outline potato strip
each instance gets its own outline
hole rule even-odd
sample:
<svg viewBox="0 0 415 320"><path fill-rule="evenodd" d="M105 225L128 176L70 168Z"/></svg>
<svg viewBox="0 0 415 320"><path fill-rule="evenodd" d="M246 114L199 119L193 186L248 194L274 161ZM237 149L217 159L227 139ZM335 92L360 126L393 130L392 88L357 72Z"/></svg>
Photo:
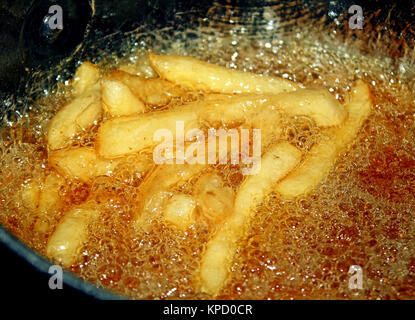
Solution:
<svg viewBox="0 0 415 320"><path fill-rule="evenodd" d="M293 91L301 86L286 79L275 77L257 75L252 73L229 69L209 63L190 57L171 55L157 55L150 52L149 59L151 65L160 77L193 90L201 90L209 92L226 93L276 93Z"/></svg>
<svg viewBox="0 0 415 320"><path fill-rule="evenodd" d="M88 224L98 217L99 213L95 210L79 207L67 212L52 235L49 239L46 250L46 256L65 266L63 267L68 267L75 263L80 258L80 250L83 244L87 240L88 234Z"/></svg>
<svg viewBox="0 0 415 320"><path fill-rule="evenodd" d="M119 159L109 160L99 158L93 148L83 147L77 147L75 148L71 148L54 151L49 153L49 165L62 175L71 178L79 179L85 182L89 182L93 178L100 175L109 175L119 163Z"/></svg>
<svg viewBox="0 0 415 320"><path fill-rule="evenodd" d="M73 178L81 180L85 182L91 182L92 179L98 176L109 175L113 174L116 167L125 160L124 158L110 159L106 159L99 157L96 153L95 149L86 147L75 147L54 151L49 153L49 165L62 175L73 179ZM133 161L134 169L142 175L149 170L153 162L149 157L139 156Z"/></svg>
<svg viewBox="0 0 415 320"><path fill-rule="evenodd" d="M129 87L133 94L137 96L143 102L148 105L157 106L164 106L168 104L173 97L179 97L184 95L185 91L176 85L170 82L163 79L155 78L157 79L148 79L130 74L121 70L117 70L111 73L110 78L115 80L120 81Z"/></svg>
<svg viewBox="0 0 415 320"><path fill-rule="evenodd" d="M173 134L171 138L175 139L175 135L178 122L183 122L185 132L191 129L199 128L201 122L207 122L213 125L222 122L229 125L231 122L246 123L254 128L263 128L262 132L264 139L272 134L278 138L281 132L280 118L280 114L276 111L269 109L261 111L258 109L254 116L255 106L249 108L244 106L256 104L255 102L242 98L236 98L216 101L208 101L196 102L168 110L149 113L133 116L115 118L103 122L98 131L96 142L96 148L99 155L105 158L115 158L128 154L135 153L147 148L151 148L159 144L161 141L154 141L154 134L158 129L167 130ZM224 114L220 114L223 110Z"/></svg>
<svg viewBox="0 0 415 320"><path fill-rule="evenodd" d="M107 114L112 117L129 115L143 113L145 109L144 103L134 95L128 87L123 83L119 81L115 81L110 78L106 78L101 81L102 91L102 101L103 107Z"/></svg>
<svg viewBox="0 0 415 320"><path fill-rule="evenodd" d="M140 186L138 190L140 204L140 208L137 213L135 220L136 224L139 225L148 218L155 212L163 207L168 199L170 194L168 192L172 187L183 184L201 173L206 167L205 165L194 164L190 165L185 164L167 165L168 164L155 167L153 171L148 174Z"/></svg>
<svg viewBox="0 0 415 320"><path fill-rule="evenodd" d="M102 114L101 99L101 91L94 87L73 100L59 110L51 120L49 124L47 138L48 146L50 150L54 150L66 147L71 143L71 139L77 134L83 131L81 130L86 130L99 120Z"/></svg>
<svg viewBox="0 0 415 320"><path fill-rule="evenodd" d="M197 116L194 110L196 105L190 104L185 106L171 110L161 111L143 114L141 115L116 118L104 121L98 131L96 142L98 154L107 158L113 158L137 152L147 148L152 148L161 142L153 140L154 134L158 129L170 131L175 139L176 127L177 122L183 122L185 131L197 127Z"/></svg>
<svg viewBox="0 0 415 320"><path fill-rule="evenodd" d="M263 156L261 169L258 174L250 176L243 182L236 196L233 213L218 230L210 240L207 245L206 250L202 258L200 269L200 283L202 290L214 296L218 294L228 278L233 257L237 248L238 242L245 232L250 219L254 213L255 207L261 203L277 182L289 173L301 161L301 151L289 144L284 142L272 146Z"/></svg>
<svg viewBox="0 0 415 320"><path fill-rule="evenodd" d="M333 167L339 155L346 150L350 143L354 140L362 125L369 115L371 110L372 98L368 85L359 79L354 85L351 90L350 101L345 105L349 115L348 118L341 127L328 129L327 133L320 143L314 146L308 153L306 158L299 167L278 184L277 191L284 198L294 198L298 196L306 194L311 191L322 181L326 178Z"/></svg>
<svg viewBox="0 0 415 320"><path fill-rule="evenodd" d="M99 80L100 76L99 71L96 65L89 62L83 62L77 69L72 81L73 92L74 96L80 96L95 85Z"/></svg>
<svg viewBox="0 0 415 320"><path fill-rule="evenodd" d="M273 95L269 94L263 94L259 95L253 94L246 94L228 97L221 99L205 102L205 107L200 110L200 117L209 122L220 122L224 123L235 122L243 122L255 118L262 112L268 111L267 116L272 116L271 111L281 111L292 116L307 116L314 120L318 126L325 127L340 125L345 121L347 114L343 106L325 89L298 89L297 91Z"/></svg>

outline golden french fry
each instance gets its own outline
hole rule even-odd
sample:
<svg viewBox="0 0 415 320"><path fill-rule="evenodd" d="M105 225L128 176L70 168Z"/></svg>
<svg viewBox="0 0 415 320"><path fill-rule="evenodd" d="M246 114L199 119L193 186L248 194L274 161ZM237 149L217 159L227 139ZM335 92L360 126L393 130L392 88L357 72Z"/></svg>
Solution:
<svg viewBox="0 0 415 320"><path fill-rule="evenodd" d="M194 111L195 105L190 105L171 110L160 111L133 116L116 118L103 122L98 131L96 141L97 151L102 157L113 158L137 152L147 148L152 148L161 142L153 140L154 134L157 130L163 130L171 132L174 140L176 131L176 122L183 122L185 132L189 129L197 127L197 116Z"/></svg>
<svg viewBox="0 0 415 320"><path fill-rule="evenodd" d="M86 130L94 124L100 119L102 113L101 102L101 97L100 90L94 89L89 90L66 105L61 108L50 121L48 129L47 138L48 146L50 150L54 150L66 147L71 143L71 138L83 131Z"/></svg>
<svg viewBox="0 0 415 320"><path fill-rule="evenodd" d="M299 150L288 143L284 142L273 146L265 153L261 162L261 168L258 174L249 176L242 184L236 195L233 214L229 217L209 241L202 259L200 269L200 284L203 291L215 296L219 293L221 289L228 279L232 259L237 248L238 240L243 236L252 215L256 206L260 204L268 193L272 191L277 182L294 169L301 159L301 153Z"/></svg>
<svg viewBox="0 0 415 320"><path fill-rule="evenodd" d="M54 173L50 174L43 179L35 179L24 185L20 193L23 205L27 208L33 211L47 212L52 208L57 208L60 200L59 194L58 194L60 186L62 186L64 182L63 178Z"/></svg>
<svg viewBox="0 0 415 320"><path fill-rule="evenodd" d="M99 213L97 210L91 209L84 207L80 207L71 210L64 215L63 219L59 222L58 226L50 238L49 238L46 250L46 256L61 264L65 267L68 267L74 264L79 259L81 246L87 241L88 235L88 224L98 217Z"/></svg>
<svg viewBox="0 0 415 320"><path fill-rule="evenodd" d="M242 125L261 130L261 142L262 146L267 146L273 139L277 140L280 136L282 132L281 119L281 115L279 111L266 106L264 103L264 99L260 99L258 95L236 95L217 100L211 100L203 101L200 108L198 109L199 121L202 123L206 123L214 127L229 126L233 127Z"/></svg>
<svg viewBox="0 0 415 320"><path fill-rule="evenodd" d="M235 95L230 94L216 93L205 93L203 96L203 100L212 101L213 99L213 101L217 100L221 100L234 97Z"/></svg>
<svg viewBox="0 0 415 320"><path fill-rule="evenodd" d="M40 189L36 211L36 220L34 226L34 230L41 233L45 233L51 228L50 221L53 216L57 212L62 208L63 202L59 193L60 188L64 185L65 180L60 176L53 172L47 176L44 181L40 186Z"/></svg>
<svg viewBox="0 0 415 320"><path fill-rule="evenodd" d="M358 80L351 89L350 101L346 105L346 109L349 115L344 124L338 128L332 128L327 130L325 137L308 152L307 156L301 165L277 185L277 190L283 198L294 198L306 194L311 191L322 181L326 178L333 167L339 155L346 150L348 146L352 143L359 131L363 123L367 118L371 111L372 99L370 90L368 86L365 82Z"/></svg>
<svg viewBox="0 0 415 320"><path fill-rule="evenodd" d="M340 125L346 119L347 113L342 105L325 89L299 89L293 92L286 92L274 95L268 94L243 94L206 102L204 107L200 109L200 117L209 122L235 123L248 121L260 116L261 113L267 111L266 117L274 117L272 113L275 113L275 117L279 117L278 110L293 116L298 115L308 116L314 120L318 126L324 127Z"/></svg>
<svg viewBox="0 0 415 320"><path fill-rule="evenodd" d="M266 76L230 69L205 62L191 57L171 55L157 55L150 52L149 57L150 64L153 68L162 78L193 90L201 90L209 92L226 93L276 93L293 91L301 86L296 83L282 78Z"/></svg>
<svg viewBox="0 0 415 320"><path fill-rule="evenodd" d="M52 172L48 176L44 177L42 176L34 177L27 183L23 187L19 194L20 199L24 207L30 210L34 221L33 229L37 232L44 233L48 231L50 227L49 221L54 214L61 209L63 202L59 193L60 187L64 184L65 180L56 173Z"/></svg>
<svg viewBox="0 0 415 320"><path fill-rule="evenodd" d="M138 192L140 203L140 207L135 218L137 225L141 225L143 221L147 219L156 212L161 211L165 206L167 200L171 197L170 189L176 186L185 184L186 182L200 174L205 169L206 165L194 164L191 165L187 164L175 164L173 165L165 164L156 166L153 171L149 173L139 187Z"/></svg>
<svg viewBox="0 0 415 320"><path fill-rule="evenodd" d="M89 182L94 177L102 175L110 175L116 167L123 159L115 159L111 160L103 159L97 156L95 149L86 147L77 147L75 148L62 149L60 150L49 152L49 163L51 167L64 176L80 179L85 182Z"/></svg>
<svg viewBox="0 0 415 320"><path fill-rule="evenodd" d="M121 82L113 80L109 77L101 81L102 91L102 101L104 110L112 117L129 115L141 113L145 112L145 106L142 101L135 96L131 91L128 86Z"/></svg>
<svg viewBox="0 0 415 320"><path fill-rule="evenodd" d="M98 82L100 76L97 66L89 62L83 62L78 68L73 79L72 88L73 86L73 92L75 96L79 96L86 92L87 90L91 88Z"/></svg>
<svg viewBox="0 0 415 320"><path fill-rule="evenodd" d="M222 125L226 124L234 126L250 121L252 118L263 110L262 100L256 95L235 95L233 96L229 96L218 99L208 99L202 102L198 111L199 119L205 121L212 125ZM276 116L279 114L275 111Z"/></svg>
<svg viewBox="0 0 415 320"><path fill-rule="evenodd" d="M163 216L164 220L177 227L184 230L194 223L195 219L195 214L196 202L191 196L184 194L175 194L168 200L163 212Z"/></svg>
<svg viewBox="0 0 415 320"><path fill-rule="evenodd" d="M325 89L300 89L296 91L288 93L281 93L270 98L270 106L277 108L290 115L301 115L310 117L315 121L317 125L323 127L336 126L342 124L345 120L347 116L347 112L337 99Z"/></svg>
<svg viewBox="0 0 415 320"><path fill-rule="evenodd" d="M76 178L89 183L94 177L105 175L111 175L116 167L127 160L123 158L111 159L106 159L99 157L96 153L95 149L86 147L77 147L73 148L63 149L49 153L49 164L58 172L64 176L71 178ZM141 174L145 173L149 170L153 163L151 159L145 156L138 156L134 161L134 169Z"/></svg>
<svg viewBox="0 0 415 320"><path fill-rule="evenodd" d="M20 198L24 207L32 211L34 211L38 208L39 204L39 200L41 191L40 183L36 180L32 180L23 186L22 190L20 192Z"/></svg>
<svg viewBox="0 0 415 320"><path fill-rule="evenodd" d="M60 205L61 199L59 195L59 191L60 187L64 184L65 180L60 176L55 173L52 173L46 177L44 182L41 187L41 190L39 198L38 211L41 212L49 212L52 210L58 209Z"/></svg>
<svg viewBox="0 0 415 320"><path fill-rule="evenodd" d="M170 101L172 97L184 95L184 90L170 82L163 79L157 78L152 78L148 79L141 77L132 75L126 72L119 70L115 70L117 71L112 72L110 77L115 80L120 81L127 85L132 92L147 105L158 106L162 106L167 105Z"/></svg>
<svg viewBox="0 0 415 320"><path fill-rule="evenodd" d="M223 180L218 174L208 173L201 176L195 184L193 194L197 202L198 208L202 216L213 226L217 226L225 220L228 216L232 214L234 201L234 193L232 188L225 186Z"/></svg>
<svg viewBox="0 0 415 320"><path fill-rule="evenodd" d="M129 63L120 65L117 69L129 73L133 75L142 77L147 78L155 78L158 76L154 70L150 65L147 55L142 55L133 63Z"/></svg>
<svg viewBox="0 0 415 320"><path fill-rule="evenodd" d="M238 125L246 123L255 129L261 128L263 141L267 143L270 137L279 138L281 131L280 114L277 110L273 110L272 106L265 107L264 102L269 100L259 98L256 94L252 96L225 98L225 99L213 101L209 100L191 103L168 110L108 120L103 123L98 131L97 140L97 150L100 155L107 158L113 158L138 151L155 146L159 143L153 140L154 134L157 130L162 129L170 131L173 135L172 138L175 139L176 128L177 122L183 122L185 133L189 129L198 128L200 122L206 122L212 125L222 124L231 125Z"/></svg>

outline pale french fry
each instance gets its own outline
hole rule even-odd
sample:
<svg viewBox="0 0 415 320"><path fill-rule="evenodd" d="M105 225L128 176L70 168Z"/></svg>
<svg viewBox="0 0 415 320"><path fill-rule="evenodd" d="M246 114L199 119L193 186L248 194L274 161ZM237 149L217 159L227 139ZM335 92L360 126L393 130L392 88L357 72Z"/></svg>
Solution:
<svg viewBox="0 0 415 320"><path fill-rule="evenodd" d="M104 110L112 117L129 115L141 113L145 112L145 106L141 100L137 98L125 84L119 81L112 80L112 77L101 80L102 92L102 101Z"/></svg>
<svg viewBox="0 0 415 320"><path fill-rule="evenodd" d="M100 90L94 89L89 90L60 109L51 120L49 124L47 138L48 146L50 150L54 150L66 147L71 143L71 138L83 131L86 130L94 124L100 119L102 112Z"/></svg>
<svg viewBox="0 0 415 320"><path fill-rule="evenodd" d="M163 106L167 105L170 101L172 97L184 95L184 90L170 82L163 79L157 78L152 78L148 79L141 77L132 75L126 72L119 70L115 70L110 76L112 79L120 81L127 85L132 92L136 96L147 105L156 106Z"/></svg>
<svg viewBox="0 0 415 320"><path fill-rule="evenodd" d="M96 142L97 150L102 157L109 158L113 158L137 152L147 148L151 148L160 143L153 140L154 134L157 130L169 130L175 139L176 127L177 122L183 122L185 132L189 129L197 127L197 116L194 111L197 105L191 104L172 110L161 111L143 114L136 116L123 117L111 119L103 122L98 131Z"/></svg>
<svg viewBox="0 0 415 320"><path fill-rule="evenodd" d="M79 96L86 92L87 90L91 88L98 82L100 76L97 66L89 62L83 62L78 68L73 79L72 88L73 86L73 92L75 96Z"/></svg>
<svg viewBox="0 0 415 320"><path fill-rule="evenodd" d="M62 149L60 150L49 152L49 163L51 167L64 176L71 178L79 179L85 182L90 182L91 179L97 176L104 175L111 175L116 167L122 160L121 158L109 160L98 157L96 153L95 149L86 147L78 147L74 148Z"/></svg>
<svg viewBox="0 0 415 320"><path fill-rule="evenodd" d="M149 57L150 64L159 75L162 78L193 90L202 90L207 92L228 93L276 93L293 91L301 86L286 79L261 75L230 69L196 59L191 57L171 55L157 55L150 52Z"/></svg>
<svg viewBox="0 0 415 320"><path fill-rule="evenodd" d="M283 142L272 146L264 155L262 161L261 168L258 174L250 176L243 182L236 196L233 213L218 230L209 241L202 259L199 273L201 289L206 292L214 296L218 294L228 278L232 259L236 251L239 239L243 236L245 232L250 219L254 212L255 207L261 203L268 193L272 191L278 181L280 180L296 167L301 159L301 153L298 149L287 143Z"/></svg>
<svg viewBox="0 0 415 320"><path fill-rule="evenodd" d="M163 212L163 219L178 228L184 230L195 222L195 214L196 202L191 196L184 194L175 194L168 200Z"/></svg>
<svg viewBox="0 0 415 320"><path fill-rule="evenodd" d="M65 214L63 218L59 223L56 229L50 238L49 238L46 250L46 256L66 267L73 265L79 259L81 246L87 241L88 235L88 224L98 217L99 213L97 210L91 209L84 207L80 207L71 210Z"/></svg>
<svg viewBox="0 0 415 320"><path fill-rule="evenodd" d="M372 101L370 89L367 84L359 79L352 88L350 96L350 101L346 103L346 109L349 115L344 124L338 128L332 128L327 130L326 134L319 143L310 150L302 164L294 171L279 183L276 190L284 198L291 199L308 193L327 177L334 165L339 155L346 150L348 146L352 143L359 131L363 123L367 118L371 111Z"/></svg>

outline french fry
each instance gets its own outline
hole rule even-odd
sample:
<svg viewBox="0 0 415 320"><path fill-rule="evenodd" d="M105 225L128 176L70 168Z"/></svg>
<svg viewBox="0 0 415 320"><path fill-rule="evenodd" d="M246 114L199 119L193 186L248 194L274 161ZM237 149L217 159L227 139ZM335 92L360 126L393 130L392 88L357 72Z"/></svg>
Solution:
<svg viewBox="0 0 415 320"><path fill-rule="evenodd" d="M110 78L106 78L101 81L102 91L102 101L104 110L112 117L129 115L141 113L145 112L145 106L141 100L137 98L125 84L119 81L115 81Z"/></svg>
<svg viewBox="0 0 415 320"><path fill-rule="evenodd" d="M203 96L203 100L212 101L213 99L213 101L217 100L221 100L234 97L235 95L230 94L216 93L205 93Z"/></svg>
<svg viewBox="0 0 415 320"><path fill-rule="evenodd" d="M24 207L32 211L34 211L38 208L39 204L39 201L41 190L39 181L35 180L32 180L23 186L22 190L20 192L20 198Z"/></svg>
<svg viewBox="0 0 415 320"><path fill-rule="evenodd" d="M160 111L133 116L116 118L103 122L98 131L96 142L97 151L102 157L109 158L119 157L124 155L138 152L144 149L151 148L160 143L153 140L154 134L157 130L162 129L168 130L172 133L174 139L176 131L176 123L183 121L185 130L197 127L197 116L194 110L197 105L189 104L189 105L171 110Z"/></svg>
<svg viewBox="0 0 415 320"><path fill-rule="evenodd" d="M29 210L34 221L33 230L40 233L46 233L50 228L50 219L61 209L63 202L60 196L59 191L65 180L60 176L54 172L52 172L45 177L42 175L34 177L28 182L26 183L18 194L22 202L23 206Z"/></svg>
<svg viewBox="0 0 415 320"><path fill-rule="evenodd" d="M90 127L100 119L102 112L100 90L94 89L89 90L60 109L51 120L48 127L47 140L49 150L55 150L63 148L67 146L71 143L71 138Z"/></svg>
<svg viewBox="0 0 415 320"><path fill-rule="evenodd" d="M301 89L288 93L281 93L269 98L271 106L277 108L290 115L295 116L299 115L311 117L319 127L324 127L336 126L343 123L347 116L347 112L337 99L333 96L325 89L316 89Z"/></svg>
<svg viewBox="0 0 415 320"><path fill-rule="evenodd" d="M50 213L51 210L55 210L59 208L61 200L59 193L60 187L64 184L65 180L60 176L55 173L51 173L46 177L44 182L41 187L41 190L39 198L38 211L43 212Z"/></svg>
<svg viewBox="0 0 415 320"><path fill-rule="evenodd" d="M99 80L100 76L97 66L89 62L83 62L78 68L73 79L72 88L73 86L73 92L75 96L80 96L95 85Z"/></svg>
<svg viewBox="0 0 415 320"><path fill-rule="evenodd" d="M186 164L177 164L173 165L165 164L156 166L153 171L149 173L139 187L138 192L140 204L140 207L135 218L135 225L142 225L144 221L148 220L154 213L162 210L165 206L167 201L171 196L171 192L168 191L173 187L184 184L201 173L205 169L205 165L194 164L190 165Z"/></svg>
<svg viewBox="0 0 415 320"><path fill-rule="evenodd" d="M367 118L371 112L372 98L370 90L368 86L365 82L358 80L351 89L350 101L345 105L349 115L344 124L338 128L331 128L327 130L325 137L308 152L307 156L301 165L277 185L277 192L284 198L291 199L308 193L327 177L340 154L346 150L348 146L352 143L359 131L363 123Z"/></svg>
<svg viewBox="0 0 415 320"><path fill-rule="evenodd" d="M52 172L45 178L43 183L40 186L40 190L36 212L36 220L33 228L37 232L41 233L45 233L49 231L51 227L50 221L55 214L62 208L63 202L59 193L61 186L63 186L65 181L63 178L54 172Z"/></svg>
<svg viewBox="0 0 415 320"><path fill-rule="evenodd" d="M60 200L59 193L59 189L64 183L64 179L55 173L53 172L45 177L39 178L35 178L23 186L23 187L20 193L20 197L24 206L32 211L39 212L47 212L51 209L58 209Z"/></svg>
<svg viewBox="0 0 415 320"><path fill-rule="evenodd" d="M339 125L345 121L347 114L343 106L325 89L299 89L293 92L282 93L273 95L269 94L243 94L206 102L204 107L200 109L200 117L209 122L223 122L221 123L244 122L254 119L260 115L260 113L267 111L266 117L279 117L278 110L293 116L307 116L313 119L319 127L326 127Z"/></svg>
<svg viewBox="0 0 415 320"><path fill-rule="evenodd" d="M59 223L56 229L48 241L46 251L46 256L66 267L73 265L79 259L81 246L87 241L88 235L88 224L98 217L99 213L97 210L84 207L78 207L67 212Z"/></svg>
<svg viewBox="0 0 415 320"><path fill-rule="evenodd" d="M160 77L187 88L194 90L202 90L207 92L228 93L276 93L293 91L300 87L299 85L286 79L255 74L226 68L202 61L191 57L172 55L157 55L150 52L149 57L150 64Z"/></svg>
<svg viewBox="0 0 415 320"><path fill-rule="evenodd" d="M254 212L255 207L261 203L269 192L272 191L277 182L285 176L297 166L301 159L301 152L296 148L286 142L282 142L271 147L263 156L261 169L258 174L249 176L242 184L236 195L233 214L228 218L209 241L202 259L199 274L200 284L203 291L215 296L219 293L221 289L228 279L232 260L234 254L237 249L238 241L244 234L250 219Z"/></svg>
<svg viewBox="0 0 415 320"><path fill-rule="evenodd" d="M184 90L170 82L163 79L157 78L152 78L148 79L141 77L132 75L126 72L119 70L113 71L110 77L115 80L119 81L127 85L132 92L147 105L156 106L164 106L168 104L173 97L178 96L182 96L186 93Z"/></svg>
<svg viewBox="0 0 415 320"><path fill-rule="evenodd" d="M142 77L147 78L155 78L158 76L154 70L150 65L147 55L143 55L138 58L134 63L129 63L120 65L117 69L121 70L122 71L127 72L133 75Z"/></svg>
<svg viewBox="0 0 415 320"><path fill-rule="evenodd" d="M53 168L60 174L69 178L74 178L79 179L85 182L89 182L94 178L98 176L111 175L117 166L126 161L126 158L106 159L102 158L97 155L95 149L86 147L77 147L73 148L62 149L49 153L49 165ZM133 162L133 168L143 176L153 165L153 160L146 156L139 155Z"/></svg>
<svg viewBox="0 0 415 320"><path fill-rule="evenodd" d="M277 140L280 136L282 132L281 118L281 114L278 110L274 110L265 104L266 99L261 99L259 95L253 94L246 95L237 95L225 97L217 100L207 100L202 102L202 106L198 109L199 121L207 123L214 127L229 126L233 127L242 125L261 130L261 142L263 146L267 146L273 139Z"/></svg>
<svg viewBox="0 0 415 320"><path fill-rule="evenodd" d="M109 160L98 157L96 153L95 149L86 147L78 147L74 148L70 148L49 152L49 165L62 175L71 178L79 179L85 182L90 182L94 177L102 175L111 175L118 164L123 160L121 158Z"/></svg>
<svg viewBox="0 0 415 320"><path fill-rule="evenodd" d="M168 200L163 212L163 219L178 228L184 230L194 223L195 219L196 202L191 196L184 194L175 194Z"/></svg>
<svg viewBox="0 0 415 320"><path fill-rule="evenodd" d="M207 222L213 226L219 226L228 216L232 214L235 195L232 188L225 186L223 180L218 174L208 173L201 176L195 184L193 195L197 202L198 209L202 217L207 220Z"/></svg>
<svg viewBox="0 0 415 320"><path fill-rule="evenodd" d="M272 138L277 139L281 133L281 114L274 107L277 95L268 95L264 98L258 95L244 95L216 100L208 100L192 103L168 110L109 120L104 122L99 129L97 137L97 150L100 155L107 158L113 158L155 146L157 142L153 141L154 133L160 129L166 129L173 133L176 133L176 121L183 121L185 125L185 130L198 127L198 123L205 122L214 126L222 124L229 125L237 125L246 124L256 129L261 128L262 139L265 146ZM305 114L299 108L298 114Z"/></svg>

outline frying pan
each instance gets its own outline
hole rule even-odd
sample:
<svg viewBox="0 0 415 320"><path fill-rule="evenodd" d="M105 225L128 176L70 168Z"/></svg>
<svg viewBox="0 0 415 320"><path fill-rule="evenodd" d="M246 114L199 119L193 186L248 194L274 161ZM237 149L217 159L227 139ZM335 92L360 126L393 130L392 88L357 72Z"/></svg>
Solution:
<svg viewBox="0 0 415 320"><path fill-rule="evenodd" d="M331 1L252 1L238 1L150 0L120 0L116 1L92 0L87 1L63 0L23 0L16 2L0 0L0 119L11 119L23 111L25 107L41 93L40 88L53 86L57 75L63 80L72 76L76 66L76 61L89 59L107 53L122 53L124 40L139 31L142 35L148 32L154 34L159 30L183 30L187 28L194 28L207 21L219 31L225 31L236 23L244 26L248 31L248 36L257 37L270 36L264 32L268 21L264 9L271 8L275 11L281 21L278 32L291 32L310 24L318 24L323 32L330 32L334 30L347 41L353 41L354 36L345 27L350 16L348 9L354 4L360 4L364 13L364 24L370 26L370 31L360 37L366 37L362 43L366 43L382 32L384 40L390 44L381 48L394 60L403 55L405 46L414 45L414 15L415 1L411 0L394 4L387 1L351 1L347 0ZM0 241L10 250L40 272L47 274L51 263L25 245L0 225ZM101 299L118 299L122 298L108 291L99 288L65 271L63 278L64 283L87 295ZM62 7L64 25L62 29L52 30L47 22L50 15L48 8L56 4ZM361 47L366 53L377 48Z"/></svg>

